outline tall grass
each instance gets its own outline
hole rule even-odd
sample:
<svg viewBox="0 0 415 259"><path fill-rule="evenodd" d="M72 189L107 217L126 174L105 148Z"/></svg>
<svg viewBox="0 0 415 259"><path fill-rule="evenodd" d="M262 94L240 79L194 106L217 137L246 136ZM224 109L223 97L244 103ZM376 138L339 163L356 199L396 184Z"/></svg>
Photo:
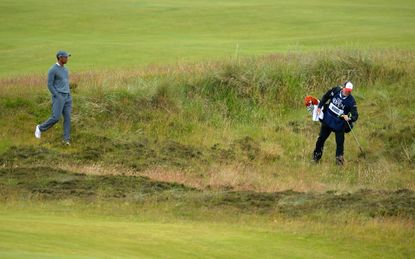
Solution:
<svg viewBox="0 0 415 259"><path fill-rule="evenodd" d="M197 184L206 186L228 180L236 188L249 188L268 191L290 188L301 190L322 190L332 188L358 188L371 186L378 188L414 188L413 164L415 156L414 97L407 94L407 90L414 82L415 61L413 52L407 51L370 52L366 51L329 51L305 54L292 53L244 59L231 59L220 62L178 66L152 67L140 71L111 72L86 72L72 75L72 92L74 97L73 130L73 147L66 151L55 144L60 137L61 131L60 125L46 133L41 142L43 147L75 155L81 164L90 161L123 166L139 170L158 170L166 166L173 172L198 172L200 178ZM330 138L327 143L323 166L311 167L309 160L319 128L318 123L312 123L302 104L303 96L310 94L318 97L331 87L340 84L346 80L351 80L355 86L353 94L356 98L361 116L354 130L368 156L364 159L358 157L359 150L352 136L348 135L346 141L346 153L347 165L343 168L337 168L333 165L334 141ZM32 137L34 125L49 117L50 103L43 76L28 76L11 80L5 79L0 81L1 147L4 153L11 146L39 145ZM234 179L225 180L224 174L234 175Z"/></svg>

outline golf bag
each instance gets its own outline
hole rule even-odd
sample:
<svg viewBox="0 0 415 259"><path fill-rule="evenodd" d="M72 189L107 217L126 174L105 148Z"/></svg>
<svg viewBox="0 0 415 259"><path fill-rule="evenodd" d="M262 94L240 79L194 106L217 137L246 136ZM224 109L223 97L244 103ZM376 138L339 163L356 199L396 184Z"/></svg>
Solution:
<svg viewBox="0 0 415 259"><path fill-rule="evenodd" d="M315 121L320 121L323 119L324 113L323 114L324 107L322 110L320 113L321 114L317 114L318 105L320 101L316 98L312 96L309 95L304 98L304 105L305 105L307 110L312 116L312 120Z"/></svg>

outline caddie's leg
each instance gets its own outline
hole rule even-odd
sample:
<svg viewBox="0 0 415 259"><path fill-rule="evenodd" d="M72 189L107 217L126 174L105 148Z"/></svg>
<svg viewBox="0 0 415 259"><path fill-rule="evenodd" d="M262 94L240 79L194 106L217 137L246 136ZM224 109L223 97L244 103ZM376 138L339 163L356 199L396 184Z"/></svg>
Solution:
<svg viewBox="0 0 415 259"><path fill-rule="evenodd" d="M324 145L325 142L331 133L331 129L323 123L321 125L320 133L318 138L316 144L313 154L313 160L315 161L319 161L321 158L323 153Z"/></svg>
<svg viewBox="0 0 415 259"><path fill-rule="evenodd" d="M343 156L344 150L344 139L345 139L344 135L344 131L337 131L335 132L336 138L336 157L339 156Z"/></svg>
<svg viewBox="0 0 415 259"><path fill-rule="evenodd" d="M344 131L337 131L335 132L336 138L336 164L341 165L343 165L344 161L343 152L344 154Z"/></svg>

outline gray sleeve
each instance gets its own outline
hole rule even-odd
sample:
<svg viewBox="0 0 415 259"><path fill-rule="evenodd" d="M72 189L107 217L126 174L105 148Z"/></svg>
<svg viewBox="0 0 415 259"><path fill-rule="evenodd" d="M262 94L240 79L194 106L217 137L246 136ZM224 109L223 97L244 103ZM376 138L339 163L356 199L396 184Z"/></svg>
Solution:
<svg viewBox="0 0 415 259"><path fill-rule="evenodd" d="M52 95L57 95L57 91L54 86L54 80L56 71L53 66L50 70L49 68L48 74L48 78L47 82L48 88Z"/></svg>

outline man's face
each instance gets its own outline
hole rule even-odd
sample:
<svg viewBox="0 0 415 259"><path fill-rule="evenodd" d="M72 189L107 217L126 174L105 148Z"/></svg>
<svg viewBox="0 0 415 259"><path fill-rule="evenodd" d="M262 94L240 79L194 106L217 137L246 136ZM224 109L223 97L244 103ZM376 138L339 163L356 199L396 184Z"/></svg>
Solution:
<svg viewBox="0 0 415 259"><path fill-rule="evenodd" d="M349 96L351 93L351 91L345 88L343 88L342 92L344 96Z"/></svg>
<svg viewBox="0 0 415 259"><path fill-rule="evenodd" d="M66 56L60 56L59 58L59 62L62 64L66 64L68 61L68 57Z"/></svg>

